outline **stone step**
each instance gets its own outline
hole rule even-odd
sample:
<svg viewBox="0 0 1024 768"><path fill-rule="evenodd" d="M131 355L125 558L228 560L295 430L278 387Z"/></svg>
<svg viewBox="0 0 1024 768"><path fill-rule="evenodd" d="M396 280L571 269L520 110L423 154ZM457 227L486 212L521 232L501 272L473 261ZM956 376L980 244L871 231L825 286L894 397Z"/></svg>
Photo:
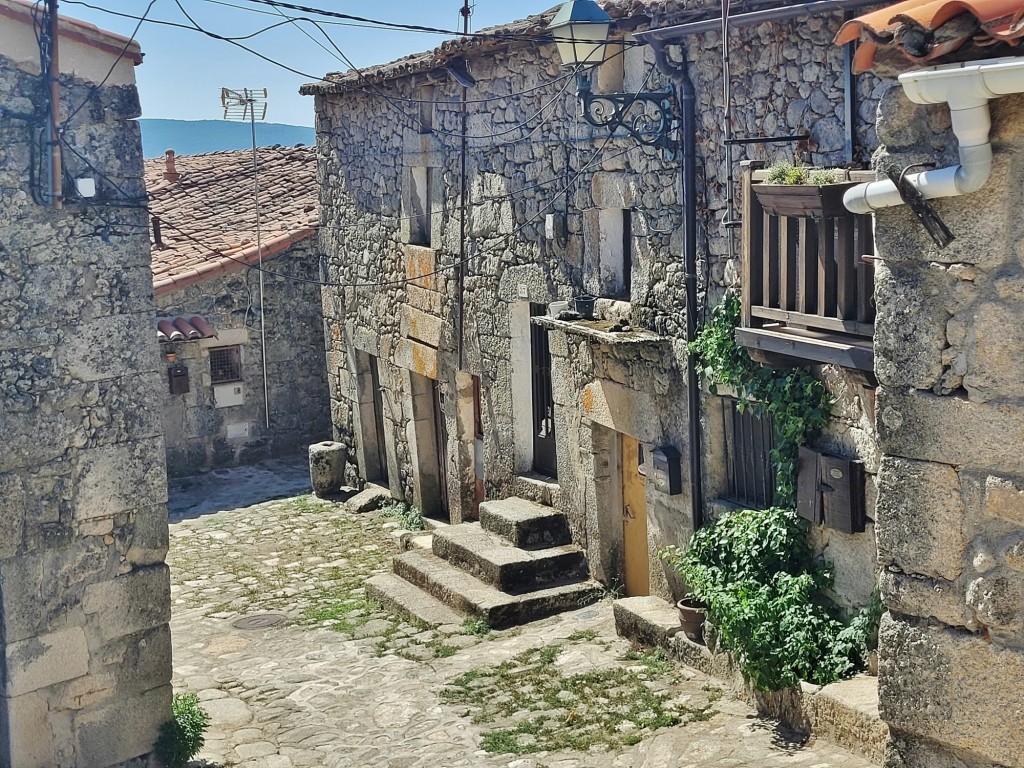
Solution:
<svg viewBox="0 0 1024 768"><path fill-rule="evenodd" d="M464 617L432 596L391 572L370 577L365 584L367 597L396 612L415 618L432 628L446 624L462 624Z"/></svg>
<svg viewBox="0 0 1024 768"><path fill-rule="evenodd" d="M680 630L678 613L672 604L653 595L618 599L613 606L617 634L638 643L663 647L683 663L730 684L736 695L755 705L762 714L782 720L798 731L827 740L882 765L889 729L878 713L877 678L861 675L824 686L802 683L799 687L773 693L756 693L743 680L738 667L726 652L713 652L703 645L693 642Z"/></svg>
<svg viewBox="0 0 1024 768"><path fill-rule="evenodd" d="M575 545L559 545L541 549L527 550L512 546L503 538L484 530L479 523L468 523L437 530L433 535L432 553L504 592L515 594L540 589L556 582L584 580L588 574L587 562L581 549Z"/></svg>
<svg viewBox="0 0 1024 768"><path fill-rule="evenodd" d="M565 516L559 511L522 498L511 497L506 499L486 501L480 504L480 523L483 529L501 537L514 546L526 549L571 544L571 538Z"/></svg>
<svg viewBox="0 0 1024 768"><path fill-rule="evenodd" d="M393 561L394 573L435 597L454 610L482 619L496 629L529 622L588 604L598 599L602 592L601 584L589 580L560 584L518 595L511 595L503 592L436 556L417 550L412 550L397 555Z"/></svg>

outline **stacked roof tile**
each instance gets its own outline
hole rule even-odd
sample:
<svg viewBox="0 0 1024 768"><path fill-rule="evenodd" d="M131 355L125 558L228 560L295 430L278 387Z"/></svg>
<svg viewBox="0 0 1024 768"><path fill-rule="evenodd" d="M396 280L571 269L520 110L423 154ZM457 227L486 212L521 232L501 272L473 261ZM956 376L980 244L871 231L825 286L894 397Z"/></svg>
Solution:
<svg viewBox="0 0 1024 768"><path fill-rule="evenodd" d="M251 151L245 150L146 160L146 184L152 217L158 219L159 241L151 227L154 291L158 295L258 261L253 159ZM264 260L315 234L319 221L315 150L308 147L264 147L257 150L262 253Z"/></svg>
<svg viewBox="0 0 1024 768"><path fill-rule="evenodd" d="M1024 36L1024 0L907 0L861 16L843 24L836 37L836 43L843 44L860 40L854 59L854 70L860 72L875 67L878 59L890 52L896 51L912 63L933 64L970 58L976 59L1005 54L1008 47L1016 47ZM990 49L979 53L978 48Z"/></svg>

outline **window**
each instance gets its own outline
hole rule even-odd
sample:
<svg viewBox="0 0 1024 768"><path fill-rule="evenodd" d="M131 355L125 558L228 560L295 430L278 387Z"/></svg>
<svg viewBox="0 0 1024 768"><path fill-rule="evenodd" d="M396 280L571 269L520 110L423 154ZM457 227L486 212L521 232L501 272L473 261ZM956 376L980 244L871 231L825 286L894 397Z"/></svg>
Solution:
<svg viewBox="0 0 1024 768"><path fill-rule="evenodd" d="M217 384L240 381L242 377L241 360L241 349L238 345L210 349L209 354L211 377L211 384Z"/></svg>
<svg viewBox="0 0 1024 768"><path fill-rule="evenodd" d="M727 499L747 507L766 508L774 501L775 473L771 458L771 451L774 445L774 427L770 415L756 415L748 408L741 411L737 400L727 399L724 405L723 412L727 468Z"/></svg>
<svg viewBox="0 0 1024 768"><path fill-rule="evenodd" d="M433 181L433 169L426 167L414 167L409 169L408 186L408 203L406 214L409 220L409 244L429 247L431 243L431 217L432 203L431 188Z"/></svg>
<svg viewBox="0 0 1024 768"><path fill-rule="evenodd" d="M417 129L420 134L429 134L433 132L434 112L434 92L435 90L433 86L422 86L418 91L418 122Z"/></svg>
<svg viewBox="0 0 1024 768"><path fill-rule="evenodd" d="M632 274L632 249L631 213L629 209L610 208L599 210L600 264L601 292L604 296L629 299Z"/></svg>

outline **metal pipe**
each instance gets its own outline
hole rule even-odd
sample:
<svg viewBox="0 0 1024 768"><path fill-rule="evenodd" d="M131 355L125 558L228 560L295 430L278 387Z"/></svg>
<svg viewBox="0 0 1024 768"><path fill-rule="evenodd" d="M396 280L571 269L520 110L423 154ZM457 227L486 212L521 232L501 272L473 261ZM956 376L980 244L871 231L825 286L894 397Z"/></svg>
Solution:
<svg viewBox="0 0 1024 768"><path fill-rule="evenodd" d="M697 239L696 142L695 89L689 74L685 53L678 81L678 91L681 116L681 137L682 149L681 180L684 227L685 318L687 343L694 341L697 334ZM695 356L691 354L687 356L687 390L691 507L694 531L703 524L703 491L702 476L699 380Z"/></svg>
<svg viewBox="0 0 1024 768"><path fill-rule="evenodd" d="M50 183L50 201L54 208L61 208L63 201L63 176L59 121L60 103L59 80L60 71L59 64L59 31L58 0L47 0L49 8L49 20L50 52L47 75L49 80L50 124L48 128L50 155L49 177Z"/></svg>
<svg viewBox="0 0 1024 768"><path fill-rule="evenodd" d="M878 0L820 0L815 2L785 7L780 7L731 16L728 21L730 27L746 26L804 16L814 16L843 11L851 11L879 5ZM635 33L635 38L642 42L668 42L683 36L714 31L721 28L721 16L717 17Z"/></svg>
<svg viewBox="0 0 1024 768"><path fill-rule="evenodd" d="M458 367L460 371L464 369L465 343L465 284L467 247L468 181L467 168L468 146L468 87L463 83L461 99L460 180L460 246L456 288L458 307L457 331ZM463 34L468 37L470 16L472 12L470 0L464 0L463 6L460 12L463 18Z"/></svg>
<svg viewBox="0 0 1024 768"><path fill-rule="evenodd" d="M260 192L256 133L255 128L255 106L254 99L250 98L249 89L245 89L245 96L249 102L254 178L254 200L257 252L259 267L260 323L262 368L265 405L265 423L268 430L270 429L270 410L265 317L265 300L263 258L261 234L261 224L259 196Z"/></svg>

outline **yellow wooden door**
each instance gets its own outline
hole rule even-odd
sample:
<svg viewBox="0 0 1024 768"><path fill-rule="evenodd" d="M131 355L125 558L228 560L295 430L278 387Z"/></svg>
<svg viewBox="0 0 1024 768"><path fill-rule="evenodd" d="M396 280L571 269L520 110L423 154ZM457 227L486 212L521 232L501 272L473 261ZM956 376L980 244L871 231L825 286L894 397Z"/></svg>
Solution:
<svg viewBox="0 0 1024 768"><path fill-rule="evenodd" d="M621 440L624 556L625 560L625 591L627 596L648 595L650 587L645 478L642 474L640 443L634 438L623 434Z"/></svg>

